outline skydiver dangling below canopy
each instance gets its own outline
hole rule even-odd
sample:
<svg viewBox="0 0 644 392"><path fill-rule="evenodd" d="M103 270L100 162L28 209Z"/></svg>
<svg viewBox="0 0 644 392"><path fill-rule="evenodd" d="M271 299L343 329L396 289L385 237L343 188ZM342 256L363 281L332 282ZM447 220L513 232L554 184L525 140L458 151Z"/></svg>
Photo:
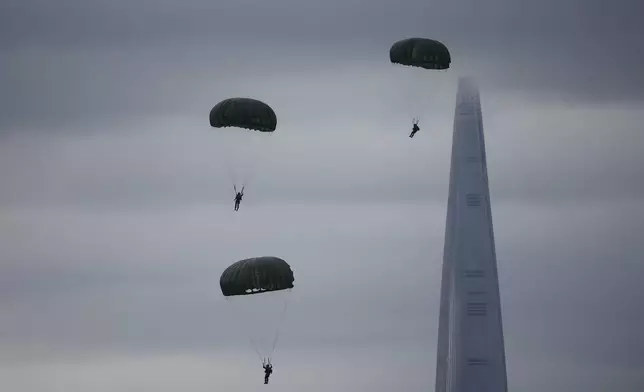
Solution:
<svg viewBox="0 0 644 392"><path fill-rule="evenodd" d="M247 317L242 317L243 327L249 327L246 331L251 332L250 341L262 365L264 373L264 383L268 384L270 376L273 372L272 357L278 342L281 322L284 318L295 280L292 268L285 260L272 256L262 256L249 258L235 262L223 271L220 278L220 286L223 296L234 306L240 305L251 312L241 311L235 313L239 315L245 313ZM257 312L261 306L263 312ZM252 317L255 312L258 317ZM278 306L273 307L271 303Z"/></svg>
<svg viewBox="0 0 644 392"><path fill-rule="evenodd" d="M264 378L264 384L268 384L269 378L273 371L273 368L269 358L267 362L266 359L263 363L263 368L265 373Z"/></svg>
<svg viewBox="0 0 644 392"><path fill-rule="evenodd" d="M243 143L250 142L261 134L270 135L276 130L277 124L277 117L273 109L267 104L259 100L250 98L237 97L225 99L216 104L211 110L209 116L210 127L219 129L219 132L232 133L231 135L238 135ZM239 173L237 169L230 168L233 186L237 183L247 184L251 173ZM231 166L236 166L236 160L240 163L247 163L254 158L245 157L243 160L236 157L229 157ZM243 196L243 186L241 192L238 193L235 186L235 206L234 210L237 211ZM259 140L264 140L264 136L259 136ZM227 128L233 128L229 130L223 131ZM239 175L244 178L238 178Z"/></svg>
<svg viewBox="0 0 644 392"><path fill-rule="evenodd" d="M236 194L234 200L235 204L234 209L236 211L238 211L240 204L241 201L243 197L244 188L243 186L240 192L237 192L236 186L234 184L234 190Z"/></svg>
<svg viewBox="0 0 644 392"><path fill-rule="evenodd" d="M420 130L419 126L418 128L418 121L420 120L415 118L413 121L413 125L411 134L408 136L411 138L413 138L416 132Z"/></svg>

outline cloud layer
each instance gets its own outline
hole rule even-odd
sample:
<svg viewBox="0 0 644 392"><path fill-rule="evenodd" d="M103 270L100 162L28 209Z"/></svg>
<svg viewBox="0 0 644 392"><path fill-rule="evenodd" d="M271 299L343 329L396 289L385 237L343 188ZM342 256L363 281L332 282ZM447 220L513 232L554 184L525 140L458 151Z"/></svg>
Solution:
<svg viewBox="0 0 644 392"><path fill-rule="evenodd" d="M464 73L475 75L480 82L503 304L510 388L523 391L562 390L573 391L641 391L643 358L640 278L644 214L642 180L644 52L640 2L558 1L356 1L187 1L7 0L0 9L0 131L0 386L12 391L241 390L264 387L255 355L218 290L219 273L234 260L261 255L282 256L295 267L296 285L276 357L276 371L268 387L282 390L423 391L433 388L438 301L456 80ZM278 112L278 133L249 148L246 141L210 129L206 115L215 102L231 96L254 96L267 102ZM453 69L431 73L389 65L386 52L393 40L416 35L440 38L453 50ZM232 212L232 183L237 171L252 173L240 212ZM407 136L412 116L421 115L421 130L412 141Z"/></svg>

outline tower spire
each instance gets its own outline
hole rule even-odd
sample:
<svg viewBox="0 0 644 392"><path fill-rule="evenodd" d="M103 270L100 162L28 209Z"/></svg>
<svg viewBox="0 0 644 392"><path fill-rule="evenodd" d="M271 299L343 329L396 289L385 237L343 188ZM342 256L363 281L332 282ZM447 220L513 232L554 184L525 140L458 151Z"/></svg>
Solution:
<svg viewBox="0 0 644 392"><path fill-rule="evenodd" d="M497 265L491 211L481 107L478 87L472 78L459 78L454 121L449 191L442 273L435 392L507 392L507 380Z"/></svg>

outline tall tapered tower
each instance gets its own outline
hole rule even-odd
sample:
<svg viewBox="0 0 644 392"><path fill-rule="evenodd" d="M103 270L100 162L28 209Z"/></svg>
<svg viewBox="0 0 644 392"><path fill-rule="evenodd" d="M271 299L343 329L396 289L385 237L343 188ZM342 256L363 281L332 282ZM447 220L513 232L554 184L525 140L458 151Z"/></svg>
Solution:
<svg viewBox="0 0 644 392"><path fill-rule="evenodd" d="M441 288L437 362L435 392L507 392L507 380L499 287L491 211L481 107L478 87L471 78L459 78L453 132L453 138Z"/></svg>

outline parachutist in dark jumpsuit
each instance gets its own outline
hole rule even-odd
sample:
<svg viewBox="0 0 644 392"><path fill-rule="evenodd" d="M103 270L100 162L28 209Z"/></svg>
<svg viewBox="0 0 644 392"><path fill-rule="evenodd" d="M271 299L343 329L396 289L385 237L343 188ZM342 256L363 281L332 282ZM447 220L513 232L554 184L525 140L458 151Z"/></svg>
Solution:
<svg viewBox="0 0 644 392"><path fill-rule="evenodd" d="M264 384L268 384L269 378L273 371L272 365L269 361L268 363L263 364L264 372L265 372L264 379Z"/></svg>
<svg viewBox="0 0 644 392"><path fill-rule="evenodd" d="M413 124L412 131L410 135L408 136L411 138L413 138L416 132L420 130L420 129L417 124L418 124L418 120L415 120Z"/></svg>
<svg viewBox="0 0 644 392"><path fill-rule="evenodd" d="M234 187L234 189L236 193L234 200L235 204L234 209L236 211L238 211L240 203L243 197L243 194L244 188L243 186L240 192L237 192L236 187Z"/></svg>

